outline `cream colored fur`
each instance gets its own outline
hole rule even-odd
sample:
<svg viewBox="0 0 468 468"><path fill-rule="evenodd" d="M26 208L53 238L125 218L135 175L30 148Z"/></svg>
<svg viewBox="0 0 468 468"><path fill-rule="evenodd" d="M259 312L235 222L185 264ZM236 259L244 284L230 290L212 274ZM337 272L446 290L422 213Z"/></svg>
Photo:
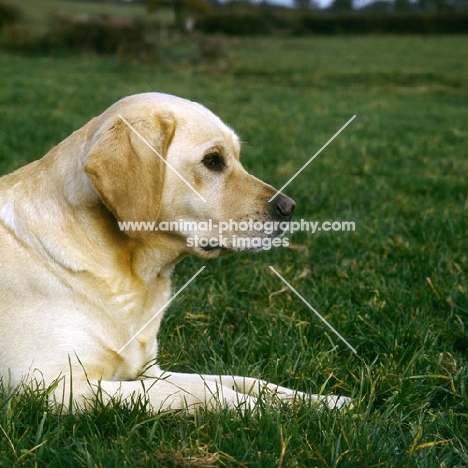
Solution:
<svg viewBox="0 0 468 468"><path fill-rule="evenodd" d="M241 377L182 374L162 371L155 362L162 313L119 354L121 348L141 326L156 314L171 296L170 276L175 264L189 253L211 259L236 248L206 250L187 246L187 238L198 232L121 232L117 221L221 220L225 219L269 221L276 216L269 199L276 190L247 173L239 162L240 142L234 132L203 106L180 98L156 93L147 93L122 99L55 147L44 157L0 179L0 375L5 383L16 385L34 380L45 385L57 384L54 397L58 404L69 405L71 381L74 404L81 408L101 388L103 398L136 398L144 393L155 411L170 408L192 410L198 405L253 408L261 391L291 400L298 396L322 401L333 407L347 403L346 398L309 396L254 379ZM218 154L224 162L221 170L212 170L203 163L206 154ZM207 200L205 204L165 162L171 166ZM162 157L163 162L119 116L123 117ZM288 211L292 201L281 195ZM254 231L244 236L260 235ZM230 240L234 233L225 233Z"/></svg>

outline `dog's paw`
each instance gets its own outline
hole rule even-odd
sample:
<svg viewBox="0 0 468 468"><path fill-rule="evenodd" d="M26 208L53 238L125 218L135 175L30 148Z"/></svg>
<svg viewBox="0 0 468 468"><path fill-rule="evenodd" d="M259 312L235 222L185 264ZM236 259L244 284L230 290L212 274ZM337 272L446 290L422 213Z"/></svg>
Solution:
<svg viewBox="0 0 468 468"><path fill-rule="evenodd" d="M308 403L314 405L319 409L325 407L332 409L342 410L351 409L353 405L351 398L334 395L320 395L310 394L288 390L287 392L283 390L283 391L274 393L270 395L270 400L284 403L292 405Z"/></svg>
<svg viewBox="0 0 468 468"><path fill-rule="evenodd" d="M340 396L330 395L332 396L327 396L321 397L321 402L331 409L343 410L352 409L353 405L351 398Z"/></svg>

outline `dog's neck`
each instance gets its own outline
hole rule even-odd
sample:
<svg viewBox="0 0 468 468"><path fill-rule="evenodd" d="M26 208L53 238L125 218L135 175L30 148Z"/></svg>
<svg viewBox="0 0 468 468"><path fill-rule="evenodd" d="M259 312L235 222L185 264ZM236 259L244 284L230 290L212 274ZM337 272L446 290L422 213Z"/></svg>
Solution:
<svg viewBox="0 0 468 468"><path fill-rule="evenodd" d="M169 276L173 268L186 254L181 254L183 240L163 233L143 233L137 236L131 236L120 230L116 219L103 203L84 174L81 155L75 155L75 162L66 177L48 170L51 165L60 166L60 160L65 157L67 139L40 160L36 161L1 179L0 183L4 188L0 202L0 218L5 225L20 242L50 258L57 267L66 269L72 274L85 273L106 281L114 277L116 282L126 282L129 277L144 284L146 289L153 279L159 276ZM73 185L67 183L67 177L82 177L83 186L79 197L69 188ZM31 219L35 221L27 226L22 226L21 219ZM54 193L55 201L51 204L50 193ZM91 257L87 252L98 252L97 256ZM99 249L100 245L105 245L106 249ZM45 198L44 194L49 194L49 198Z"/></svg>

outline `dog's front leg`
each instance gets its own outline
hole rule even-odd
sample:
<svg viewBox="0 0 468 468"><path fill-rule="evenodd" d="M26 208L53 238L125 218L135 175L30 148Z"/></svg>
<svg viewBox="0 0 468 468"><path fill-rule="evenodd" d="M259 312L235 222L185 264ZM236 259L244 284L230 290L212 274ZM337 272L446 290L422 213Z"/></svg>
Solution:
<svg viewBox="0 0 468 468"><path fill-rule="evenodd" d="M81 409L91 407L97 402L107 404L113 400L130 402L145 399L149 404L151 409L156 412L166 410L185 410L192 414L199 407L205 407L210 410L225 408L242 411L255 409L256 399L251 396L238 392L215 381L205 379L201 376L194 374L185 374L169 373L157 378L131 381L86 381L79 382L73 381L72 396L70 400L70 391L63 391L63 387L56 389L54 396L56 401L65 407L69 406L69 402L73 400L73 405Z"/></svg>
<svg viewBox="0 0 468 468"><path fill-rule="evenodd" d="M201 377L208 381L216 382L218 385L232 389L243 394L253 396L256 398L264 398L268 400L278 400L291 403L305 401L303 402L315 403L326 406L332 409L338 409L351 406L351 398L333 395L324 396L320 395L309 394L284 387L258 379L240 376L234 376L224 375L220 376L210 375L205 375Z"/></svg>

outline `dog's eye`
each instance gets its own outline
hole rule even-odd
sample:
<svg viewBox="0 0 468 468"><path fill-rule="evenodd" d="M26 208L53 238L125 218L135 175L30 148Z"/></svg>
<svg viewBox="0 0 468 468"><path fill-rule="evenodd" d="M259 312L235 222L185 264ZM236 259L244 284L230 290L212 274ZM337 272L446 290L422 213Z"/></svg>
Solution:
<svg viewBox="0 0 468 468"><path fill-rule="evenodd" d="M203 164L209 169L219 171L223 169L224 165L223 159L222 158L219 153L213 152L215 153L210 153L204 156L203 160Z"/></svg>

